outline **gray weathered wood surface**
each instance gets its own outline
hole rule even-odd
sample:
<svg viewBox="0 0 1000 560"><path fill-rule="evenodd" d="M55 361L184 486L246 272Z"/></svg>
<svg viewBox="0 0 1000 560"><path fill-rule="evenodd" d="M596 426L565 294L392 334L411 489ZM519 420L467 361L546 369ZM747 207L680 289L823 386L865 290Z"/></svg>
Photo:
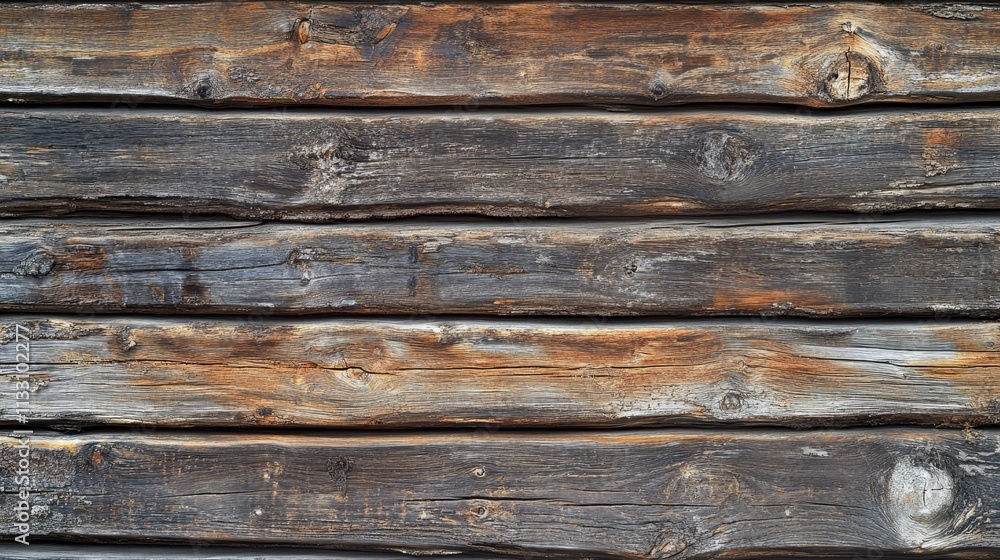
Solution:
<svg viewBox="0 0 1000 560"><path fill-rule="evenodd" d="M836 2L801 5L762 3L411 3L209 2L0 2L0 425L36 430L25 439L0 435L0 558L356 559L451 553L574 558L769 558L792 556L995 558L1000 540L1000 393L997 341L1000 309L1000 138L1000 51L1000 8L991 4ZM12 544L21 507L30 514L31 547ZM398 220L306 225L256 220L324 221L402 218ZM14 325L32 341L20 360ZM27 402L28 425L18 424L17 407ZM18 387L15 362L31 373ZM303 546L305 550L214 547Z"/></svg>
<svg viewBox="0 0 1000 560"><path fill-rule="evenodd" d="M644 222L537 220L526 225L448 220L311 226L288 224L194 220L12 220L0 223L0 310L11 311L261 313L265 314L364 313L434 313L621 315L791 315L826 317L873 315L928 315L995 316L1000 308L997 253L1000 220L976 214L955 216L787 216L729 219L679 219Z"/></svg>
<svg viewBox="0 0 1000 560"><path fill-rule="evenodd" d="M0 363L13 363L16 325L30 344L30 395L29 419L34 425L77 426L116 424L198 427L403 427L477 424L532 427L715 424L776 424L804 427L890 423L937 425L980 425L1000 422L1000 385L998 381L1000 327L996 323L947 321L809 323L782 321L593 322L586 320L271 320L243 321L200 317L191 319L119 317L2 316L0 320ZM15 381L8 371L0 383L0 397L5 405L0 421L15 425Z"/></svg>
<svg viewBox="0 0 1000 560"><path fill-rule="evenodd" d="M258 545L239 547L206 546L198 544L186 546L68 544L33 544L29 547L0 543L0 552L5 560L173 560L177 559L218 560L412 560L422 552L403 548L404 553L369 553L341 552L333 550L311 550L303 548L281 548L275 549ZM810 553L807 558L820 558L832 560L912 560L915 556L907 554L887 554L879 550L872 549L849 556L835 553L831 555ZM952 560L991 559L987 552L962 551L957 553L946 552L924 553L918 557L928 560ZM533 560L541 557L523 554L499 556L463 553L459 556L437 554L436 558L463 560ZM802 560L803 556L769 555L768 560ZM604 560L588 555L575 555L576 560Z"/></svg>
<svg viewBox="0 0 1000 560"><path fill-rule="evenodd" d="M22 444L31 449L33 531L37 538L136 539L266 542L392 549L397 548L566 555L607 554L632 558L691 558L709 554L751 555L781 552L954 551L1000 547L1000 529L992 521L1000 512L1000 433L895 429L824 432L755 431L681 431L521 433L381 433L370 435L289 435L160 433L152 435L105 433L65 436L36 433L26 442L4 437L0 460L12 465ZM18 495L4 492L0 498L4 512L13 510ZM3 469L0 480L5 488L16 487L11 469Z"/></svg>
<svg viewBox="0 0 1000 560"><path fill-rule="evenodd" d="M234 2L81 4L73 5L10 2L0 5L0 52L0 95L13 100L114 102L163 101L212 105L309 104L372 105L585 103L672 104L701 101L778 102L828 107L871 101L953 102L1000 100L1000 14L993 5L838 3L807 5L744 5L494 3L344 4Z"/></svg>
<svg viewBox="0 0 1000 560"><path fill-rule="evenodd" d="M29 547L0 543L0 552L5 560L173 560L177 559L220 560L411 560L422 551L403 549L405 553L357 553L328 550L319 551L300 548L280 548L276 550L259 545L239 548L195 545L187 546L100 545L84 544L33 544ZM809 554L808 558L822 558L834 560L912 560L914 555L900 554L887 554L877 550L867 550L854 556ZM989 559L988 553L963 551L959 553L940 552L920 555L923 560L952 560ZM457 560L531 560L538 557L522 554L500 556L472 554L457 555ZM783 556L768 555L769 560L801 560L802 556ZM579 560L601 560L587 555L573 556ZM455 556L438 555L437 558L455 558Z"/></svg>
<svg viewBox="0 0 1000 560"><path fill-rule="evenodd" d="M258 544L244 547L209 546L196 542L189 545L109 545L62 543L33 544L28 547L18 544L0 543L0 554L6 560L173 560L177 559L218 560L412 560L423 552L404 548L402 553L371 553L341 552L334 550L314 550L303 548L270 548ZM914 556L907 554L887 554L880 550L871 549L848 556L810 553L807 558L821 558L833 560L913 560ZM919 558L929 560L952 560L991 559L987 552L955 552L922 553ZM523 554L496 556L464 553L460 555L436 555L437 559L472 560L533 560L541 557ZM769 555L768 560L802 560L803 556ZM588 555L575 555L576 560L604 560Z"/></svg>
<svg viewBox="0 0 1000 560"><path fill-rule="evenodd" d="M571 111L493 111L451 114L424 112L202 112L139 110L31 110L0 111L0 216L56 215L74 211L137 211L200 214L221 213L240 218L316 220L437 214L472 214L536 216L636 216L801 210L878 212L922 208L1000 208L1000 113L993 109L858 111L847 113L797 115L789 111L683 110L632 114Z"/></svg>
<svg viewBox="0 0 1000 560"><path fill-rule="evenodd" d="M59 543L39 544L36 540L26 547L20 544L0 543L0 556L6 560L233 560L413 560L413 554L340 552L335 550L316 550L282 547L273 549L259 545L248 547L234 547L212 546L199 541L193 541L187 545L158 546L154 545L106 545ZM505 560L500 556L462 555L459 560Z"/></svg>

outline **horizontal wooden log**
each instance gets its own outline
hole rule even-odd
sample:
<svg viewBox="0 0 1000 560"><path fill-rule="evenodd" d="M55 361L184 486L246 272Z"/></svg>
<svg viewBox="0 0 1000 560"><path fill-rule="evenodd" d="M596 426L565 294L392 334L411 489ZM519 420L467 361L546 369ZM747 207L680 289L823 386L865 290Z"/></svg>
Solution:
<svg viewBox="0 0 1000 560"><path fill-rule="evenodd" d="M416 113L306 113L31 110L0 112L0 134L5 144L0 159L0 216L53 215L76 211L135 211L230 215L239 218L319 220L437 214L472 214L534 216L637 216L802 210L871 212L923 208L999 208L1000 199L1000 112L992 109L932 111L865 111L848 114L804 116L781 112L679 110L668 113L516 112L451 115Z"/></svg>
<svg viewBox="0 0 1000 560"><path fill-rule="evenodd" d="M340 552L332 550L312 550L300 548L272 548L258 545L251 548L209 546L196 540L187 545L162 546L150 545L107 545L55 543L40 543L29 538L29 547L18 543L0 543L0 556L6 560L173 560L177 559L190 560L194 559L201 560L413 560L413 555L394 553L376 553ZM505 560L500 557L473 556L463 555L460 560ZM523 558L511 559L507 560L526 560Z"/></svg>
<svg viewBox="0 0 1000 560"><path fill-rule="evenodd" d="M1000 224L996 217L971 215L922 219L918 216L882 218L807 215L759 218L638 222L540 220L530 224L475 223L453 220L315 226L221 221L14 220L0 223L0 310L16 312L181 312L257 314L379 313L383 314L442 313L612 315L792 315L834 317L873 315L928 315L995 316L1000 308L997 252Z"/></svg>
<svg viewBox="0 0 1000 560"><path fill-rule="evenodd" d="M188 546L100 545L74 544L32 544L28 547L18 544L0 543L0 552L5 560L170 560L178 559L219 560L410 560L424 552L406 549L404 554L368 552L364 553L296 548L274 549L257 544L252 547L222 547L194 545ZM990 557L986 553L974 554L964 551L960 553L940 552L920 555L920 559L937 560L953 559L964 560ZM850 559L855 560L912 560L914 555L895 555L873 550ZM519 553L515 555L491 556L462 554L459 560L531 560L537 557ZM767 555L770 560L801 560L803 556L781 556ZM838 560L845 560L843 556L812 555L808 558L834 558ZM596 560L590 557L576 557L580 560Z"/></svg>
<svg viewBox="0 0 1000 560"><path fill-rule="evenodd" d="M229 547L205 546L197 543L187 546L100 545L86 544L38 544L34 542L28 547L18 544L0 543L0 553L5 560L170 560L178 559L219 560L413 560L414 556L419 556L423 551L404 549L405 554L368 552L364 553L298 548L270 548L258 544L252 547ZM979 558L990 558L985 554L970 554L967 550L960 553L939 552L919 555L923 559L938 560L947 559L964 560ZM873 550L850 560L912 560L913 555L895 555ZM459 560L531 560L536 557L519 553L515 555L491 556L462 554ZM769 555L770 560L801 560L801 556L790 557ZM841 556L835 557L813 555L808 558L836 558L846 560ZM577 557L581 560L596 560L589 557Z"/></svg>
<svg viewBox="0 0 1000 560"><path fill-rule="evenodd" d="M240 321L211 319L4 317L0 319L0 363L9 364L0 384L4 423L75 427L108 424L189 427L404 427L464 424L542 426L692 425L718 423L806 427L890 423L942 425L980 425L1000 422L1000 385L998 381L1000 324L964 322L809 324L783 321L692 321L668 323L478 320L449 321L389 320ZM15 370L17 352L26 350L22 375Z"/></svg>
<svg viewBox="0 0 1000 560"><path fill-rule="evenodd" d="M703 558L712 553L736 559L778 552L922 552L976 550L995 555L1000 547L1000 528L990 521L1000 514L1000 433L905 429L804 432L758 430L733 434L708 431L585 432L498 434L458 433L350 435L159 434L152 436L112 433L65 436L35 433L24 438L2 437L0 457L9 467L0 472L2 512L13 512L21 498L15 472L24 448L30 474L31 535L39 539L70 539L290 543L376 549L395 548L579 556L590 554L632 558ZM16 534L8 523L0 529L7 538Z"/></svg>
<svg viewBox="0 0 1000 560"><path fill-rule="evenodd" d="M317 104L356 105L605 103L663 105L690 102L775 102L830 106L875 101L953 102L1000 100L1000 12L990 4L883 5L869 2L816 5L722 5L513 3L340 4L235 2L48 5L36 3L0 4L0 21L6 22L0 40L0 95L16 100L45 101L177 102L207 105Z"/></svg>

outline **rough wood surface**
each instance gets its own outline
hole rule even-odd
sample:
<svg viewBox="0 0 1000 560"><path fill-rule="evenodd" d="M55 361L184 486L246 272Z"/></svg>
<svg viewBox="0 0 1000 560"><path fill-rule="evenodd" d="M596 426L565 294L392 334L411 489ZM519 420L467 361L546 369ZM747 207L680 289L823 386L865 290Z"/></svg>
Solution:
<svg viewBox="0 0 1000 560"><path fill-rule="evenodd" d="M39 538L287 543L363 548L398 548L568 555L607 554L631 558L692 558L720 552L730 558L789 551L926 552L972 549L994 554L1000 547L1000 528L990 521L1000 515L1000 433L894 429L825 432L753 431L733 434L716 431L684 431L521 433L381 433L373 435L262 435L166 433L151 435L104 433L69 436L34 433L27 440L3 437L0 460L14 466L21 446L30 448L32 534ZM20 498L13 492L0 495L3 511L12 511ZM0 472L4 488L17 488L13 467ZM0 528L8 536L13 529L4 523Z"/></svg>
<svg viewBox="0 0 1000 560"><path fill-rule="evenodd" d="M179 545L103 545L66 543L52 544L38 544L33 542L28 548L20 544L0 543L0 554L6 560L173 560L177 559L218 560L414 560L416 550L403 549L405 554L368 552L340 552L332 550L313 550L302 548L270 548L258 544L251 547L233 547L211 546L195 543L187 546ZM913 560L913 555L904 554L896 555L873 549L852 557L809 554L807 558L827 558L839 560ZM934 553L923 553L919 557L926 560L965 560L989 557L987 553L974 554L964 551L959 553L938 552ZM515 555L487 556L472 554L462 554L454 560L533 560L536 556L519 553ZM777 556L768 554L769 560L802 560L803 556ZM588 555L574 556L579 560L603 560ZM448 555L437 555L438 559L456 558Z"/></svg>
<svg viewBox="0 0 1000 560"><path fill-rule="evenodd" d="M247 548L211 546L199 544L166 546L69 544L33 544L28 547L18 544L0 543L0 553L5 560L173 560L177 559L220 560L413 560L417 551L404 549L405 553L349 552L340 552L332 550L313 550L302 548L280 548L274 549L257 544ZM914 556L905 554L887 554L878 550L870 550L854 557L833 556L810 554L807 558L829 558L839 560L913 560ZM989 558L988 553L972 554L965 551L959 553L938 552L921 554L919 558L930 560L967 560L971 558ZM535 556L519 553L515 555L490 556L463 554L456 560L532 560ZM802 560L802 556L780 556L768 555L769 560ZM588 555L574 557L580 560L600 560ZM450 557L438 555L438 559Z"/></svg>
<svg viewBox="0 0 1000 560"><path fill-rule="evenodd" d="M11 3L0 4L0 52L0 96L37 101L98 100L126 104L142 101L168 101L212 105L287 104L296 103L360 105L592 103L672 104L696 101L781 102L827 107L869 101L953 102L1000 99L1000 13L993 5L836 3L812 5L722 5L514 3L343 4L232 2L65 4Z"/></svg>
<svg viewBox="0 0 1000 560"><path fill-rule="evenodd" d="M543 426L585 426L729 424L777 424L801 427L879 423L976 425L1000 422L999 324L978 322L844 323L815 324L783 321L592 322L588 321L378 320L240 321L204 318L188 320L122 317L96 318L0 317L0 363L14 363L16 328L30 343L28 384L21 386L9 370L0 383L5 408L0 421L16 424L15 387L29 391L29 422L60 427L120 424L163 426L372 427L444 426L458 424Z"/></svg>
<svg viewBox="0 0 1000 560"><path fill-rule="evenodd" d="M261 313L265 314L378 313L386 314L435 313L602 315L788 315L838 317L868 315L928 315L995 316L1000 308L997 252L1000 221L988 215L936 216L932 221L914 215L886 218L811 215L737 219L661 220L651 222L538 220L527 225L449 220L328 225L310 225L194 220L13 220L0 223L0 309L8 311Z"/></svg>
<svg viewBox="0 0 1000 560"><path fill-rule="evenodd" d="M196 540L187 545L162 546L124 545L107 545L55 543L40 544L36 541L28 540L31 544L27 547L19 543L0 543L0 556L6 560L174 560L178 559L195 560L413 560L413 555L394 553L378 553L340 552L332 550L311 550L300 548L271 548L259 545L244 548L211 546ZM460 560L505 560L496 556L462 555ZM506 560L529 560L521 557L513 559L508 556Z"/></svg>
<svg viewBox="0 0 1000 560"><path fill-rule="evenodd" d="M484 112L456 115L416 113L218 112L15 110L0 112L0 216L113 210L204 214L221 213L240 218L315 220L435 214L626 216L801 210L869 212L921 208L1000 208L1000 112L993 109L933 111L859 111L846 114L805 116L773 111L692 110L630 114L570 111Z"/></svg>

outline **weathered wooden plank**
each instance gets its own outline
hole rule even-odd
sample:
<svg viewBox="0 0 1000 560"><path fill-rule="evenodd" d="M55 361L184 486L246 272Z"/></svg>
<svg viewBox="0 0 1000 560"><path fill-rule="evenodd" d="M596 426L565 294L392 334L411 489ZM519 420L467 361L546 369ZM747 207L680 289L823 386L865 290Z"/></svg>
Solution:
<svg viewBox="0 0 1000 560"><path fill-rule="evenodd" d="M1000 422L1000 385L998 381L1000 324L971 322L853 323L814 324L783 321L614 322L598 324L587 321L378 320L244 321L208 319L5 317L0 320L0 363L14 364L17 339L30 349L22 377L9 365L0 385L3 410L0 421L17 424L20 410L33 425L78 426L125 424L155 426L389 427L444 426L455 424L557 426L686 425L712 423L807 426L878 424L980 425ZM28 393L18 402L17 389Z"/></svg>
<svg viewBox="0 0 1000 560"><path fill-rule="evenodd" d="M512 4L456 3L319 5L312 3L200 2L176 4L142 3L60 5L5 3L0 7L0 20L5 22L0 40L0 96L37 101L101 100L127 104L142 100L227 105L310 103L352 105L592 103L674 104L694 101L781 102L827 107L869 101L949 102L1000 99L1000 14L992 4L882 5L868 2L809 5L721 5L516 3Z"/></svg>
<svg viewBox="0 0 1000 560"><path fill-rule="evenodd" d="M423 551L406 550L406 554L380 553L375 552L363 553L341 552L329 550L318 551L302 548L282 549L276 550L259 545L248 548L204 546L197 545L187 546L100 545L62 544L33 544L29 546L0 543L0 553L7 560L167 560L196 558L200 560L413 560L414 555ZM872 550L855 557L831 556L810 554L808 558L834 558L838 560L912 560L913 555L900 555L886 554L881 551ZM966 551L960 553L921 553L920 558L933 560L950 559L963 560L988 557L985 553L971 555ZM462 554L459 560L531 560L536 557L519 553L515 555L489 556ZM769 556L770 560L801 560L802 556ZM575 556L580 560L597 560L589 556Z"/></svg>
<svg viewBox="0 0 1000 560"><path fill-rule="evenodd" d="M0 112L0 135L5 141L0 161L0 216L113 210L204 214L221 213L240 218L315 220L437 214L627 216L799 210L878 211L924 208L999 208L1000 195L1000 112L994 109L932 111L862 111L846 114L803 116L785 112L679 110L668 113L516 112L449 115L418 113L308 113L19 110Z"/></svg>
<svg viewBox="0 0 1000 560"><path fill-rule="evenodd" d="M249 548L209 546L196 540L187 546L106 545L50 543L40 544L29 539L30 546L0 542L0 555L6 560L172 560L176 559L221 560L413 560L411 555L395 553L377 553L342 552L331 550L312 550L301 548L271 548L259 545ZM500 557L474 556L462 555L461 560L504 560Z"/></svg>
<svg viewBox="0 0 1000 560"><path fill-rule="evenodd" d="M277 550L257 544L250 548L191 545L187 546L99 545L77 544L32 544L28 547L18 544L0 543L0 552L5 560L172 560L176 559L221 560L411 560L422 551L406 550L406 554L338 552L331 550L317 551L303 548L281 549ZM809 554L808 558L833 558L837 560L912 560L913 555L886 554L881 551L872 550L853 557L833 556ZM971 558L989 558L986 553L974 554L964 551L960 553L925 553L920 555L921 559L939 560L946 559L967 560ZM459 560L531 560L536 557L520 553L515 555L490 556L462 554ZM801 560L803 556L781 556L767 555L770 560ZM599 560L589 556L575 556L580 560Z"/></svg>
<svg viewBox="0 0 1000 560"><path fill-rule="evenodd" d="M1000 528L990 521L1000 514L1000 433L994 431L864 430L807 432L757 430L734 434L706 431L585 432L484 434L466 433L347 435L263 435L164 433L151 436L111 433L64 436L37 433L21 440L4 436L0 456L9 466L18 463L19 445L29 448L31 534L37 538L138 539L286 543L364 548L404 548L564 555L607 554L632 558L693 558L716 552L737 558L776 552L951 551L974 549L995 555L1000 545ZM20 498L12 490L0 496L3 512L13 512ZM12 467L0 473L4 488L19 489ZM17 530L4 523L0 530L9 537Z"/></svg>
<svg viewBox="0 0 1000 560"><path fill-rule="evenodd" d="M965 316L994 316L1000 308L997 253L999 221L991 215L944 216L929 220L914 216L883 218L805 215L746 219L660 220L652 222L540 220L528 225L447 220L310 226L289 224L216 221L16 220L0 223L0 309L7 311L280 313L285 314L348 313L451 313L623 315L794 315L836 317L866 315L947 313Z"/></svg>

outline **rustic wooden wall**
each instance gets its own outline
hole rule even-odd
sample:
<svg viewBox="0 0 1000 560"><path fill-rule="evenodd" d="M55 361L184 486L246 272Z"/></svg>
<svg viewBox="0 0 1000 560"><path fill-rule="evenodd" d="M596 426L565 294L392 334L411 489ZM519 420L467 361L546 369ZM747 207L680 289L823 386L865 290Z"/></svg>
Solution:
<svg viewBox="0 0 1000 560"><path fill-rule="evenodd" d="M0 3L0 459L0 558L398 559L418 554L489 560L508 558L993 558L1000 554L1000 273L1000 7L987 3L719 3L209 2Z"/></svg>

